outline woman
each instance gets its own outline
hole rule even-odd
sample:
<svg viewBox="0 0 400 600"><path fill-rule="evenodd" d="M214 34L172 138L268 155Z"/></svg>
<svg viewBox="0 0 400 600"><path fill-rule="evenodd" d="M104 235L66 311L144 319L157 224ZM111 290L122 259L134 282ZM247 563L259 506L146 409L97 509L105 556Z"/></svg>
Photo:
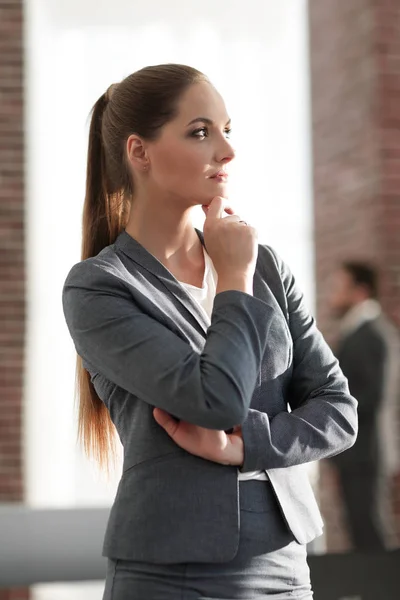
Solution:
<svg viewBox="0 0 400 600"><path fill-rule="evenodd" d="M123 473L110 516L103 549L109 559L104 600L190 600L209 599L312 598L305 544L321 533L321 520L303 464L339 453L354 444L357 429L356 406L337 363L308 314L290 271L271 248L258 245L255 230L234 214L226 202L227 167L235 155L229 140L230 122L222 98L203 74L183 65L163 65L144 68L109 88L94 106L90 131L86 193L83 223L83 261L71 268L63 292L64 314L79 357L80 432L87 449L105 462L115 426L124 448ZM190 215L194 206L202 205L206 213L204 235L193 228Z"/></svg>

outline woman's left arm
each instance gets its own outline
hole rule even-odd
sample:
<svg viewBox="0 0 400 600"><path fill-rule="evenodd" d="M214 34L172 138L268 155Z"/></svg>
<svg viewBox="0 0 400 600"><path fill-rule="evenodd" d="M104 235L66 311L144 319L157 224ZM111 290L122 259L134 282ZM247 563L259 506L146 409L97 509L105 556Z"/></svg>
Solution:
<svg viewBox="0 0 400 600"><path fill-rule="evenodd" d="M293 371L287 398L292 412L282 412L271 418L265 413L250 408L246 421L242 424L242 433L244 444L244 461L242 471L260 470L286 467L309 462L336 455L352 446L356 439L358 426L357 419L357 401L350 395L346 379L343 374L335 357L316 326L314 318L307 311L302 294L296 285L294 277L285 263L273 252L282 280L288 305L289 325L293 342Z"/></svg>
<svg viewBox="0 0 400 600"><path fill-rule="evenodd" d="M305 306L303 296L288 268L270 248L273 255L284 287L288 310L290 331L293 341L293 371L287 397L292 412L282 412L273 417L264 412L250 408L245 421L239 430L228 436L225 432L211 431L182 422L176 423L174 419L162 411L158 411L157 420L180 447L191 453L209 460L225 464L241 465L241 472L289 467L314 461L336 455L351 447L356 439L358 426L357 413L357 401L350 395L347 383L337 361Z"/></svg>

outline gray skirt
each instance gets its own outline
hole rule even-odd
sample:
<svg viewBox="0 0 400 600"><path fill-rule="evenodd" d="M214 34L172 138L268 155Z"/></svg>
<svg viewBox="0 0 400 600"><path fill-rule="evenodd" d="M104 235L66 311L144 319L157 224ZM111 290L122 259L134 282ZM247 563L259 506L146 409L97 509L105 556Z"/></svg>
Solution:
<svg viewBox="0 0 400 600"><path fill-rule="evenodd" d="M297 543L286 525L270 484L264 481L251 480L240 482L240 540L238 552L233 560L227 563L192 563L163 565L132 561L108 559L106 582L103 600L260 600L271 597L275 600L287 600L291 599L312 600L312 595L305 547Z"/></svg>

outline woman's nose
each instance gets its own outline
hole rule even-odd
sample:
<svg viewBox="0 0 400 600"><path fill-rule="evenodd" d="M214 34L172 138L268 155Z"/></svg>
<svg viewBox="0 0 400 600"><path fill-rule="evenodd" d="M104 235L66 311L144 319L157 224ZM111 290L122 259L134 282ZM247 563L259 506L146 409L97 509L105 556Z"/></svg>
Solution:
<svg viewBox="0 0 400 600"><path fill-rule="evenodd" d="M235 158L235 151L232 145L228 139L224 138L221 145L218 149L217 156L217 161L220 162L227 163L231 161Z"/></svg>

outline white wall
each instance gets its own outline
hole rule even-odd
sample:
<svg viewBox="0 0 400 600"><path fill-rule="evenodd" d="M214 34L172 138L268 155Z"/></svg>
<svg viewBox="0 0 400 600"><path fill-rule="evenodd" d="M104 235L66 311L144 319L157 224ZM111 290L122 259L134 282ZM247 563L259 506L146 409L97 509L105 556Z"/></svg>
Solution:
<svg viewBox="0 0 400 600"><path fill-rule="evenodd" d="M312 304L313 299L309 117L306 15L306 0L200 0L186 0L141 2L132 0L70 0L64 3L45 0L27 0L26 49L28 94L26 120L27 131L28 315L28 341L26 391L26 463L27 501L34 506L109 505L113 497L118 474L108 484L99 477L75 445L76 425L73 408L74 352L62 315L61 288L69 268L80 259L80 225L84 188L88 114L93 103L109 85L142 66L164 62L184 62L203 70L223 93L233 120L233 137L238 155L233 174L232 199L245 219L257 225L262 243L272 244L289 263ZM67 587L40 586L36 591L36 599L101 598L101 587L74 587L73 595Z"/></svg>

